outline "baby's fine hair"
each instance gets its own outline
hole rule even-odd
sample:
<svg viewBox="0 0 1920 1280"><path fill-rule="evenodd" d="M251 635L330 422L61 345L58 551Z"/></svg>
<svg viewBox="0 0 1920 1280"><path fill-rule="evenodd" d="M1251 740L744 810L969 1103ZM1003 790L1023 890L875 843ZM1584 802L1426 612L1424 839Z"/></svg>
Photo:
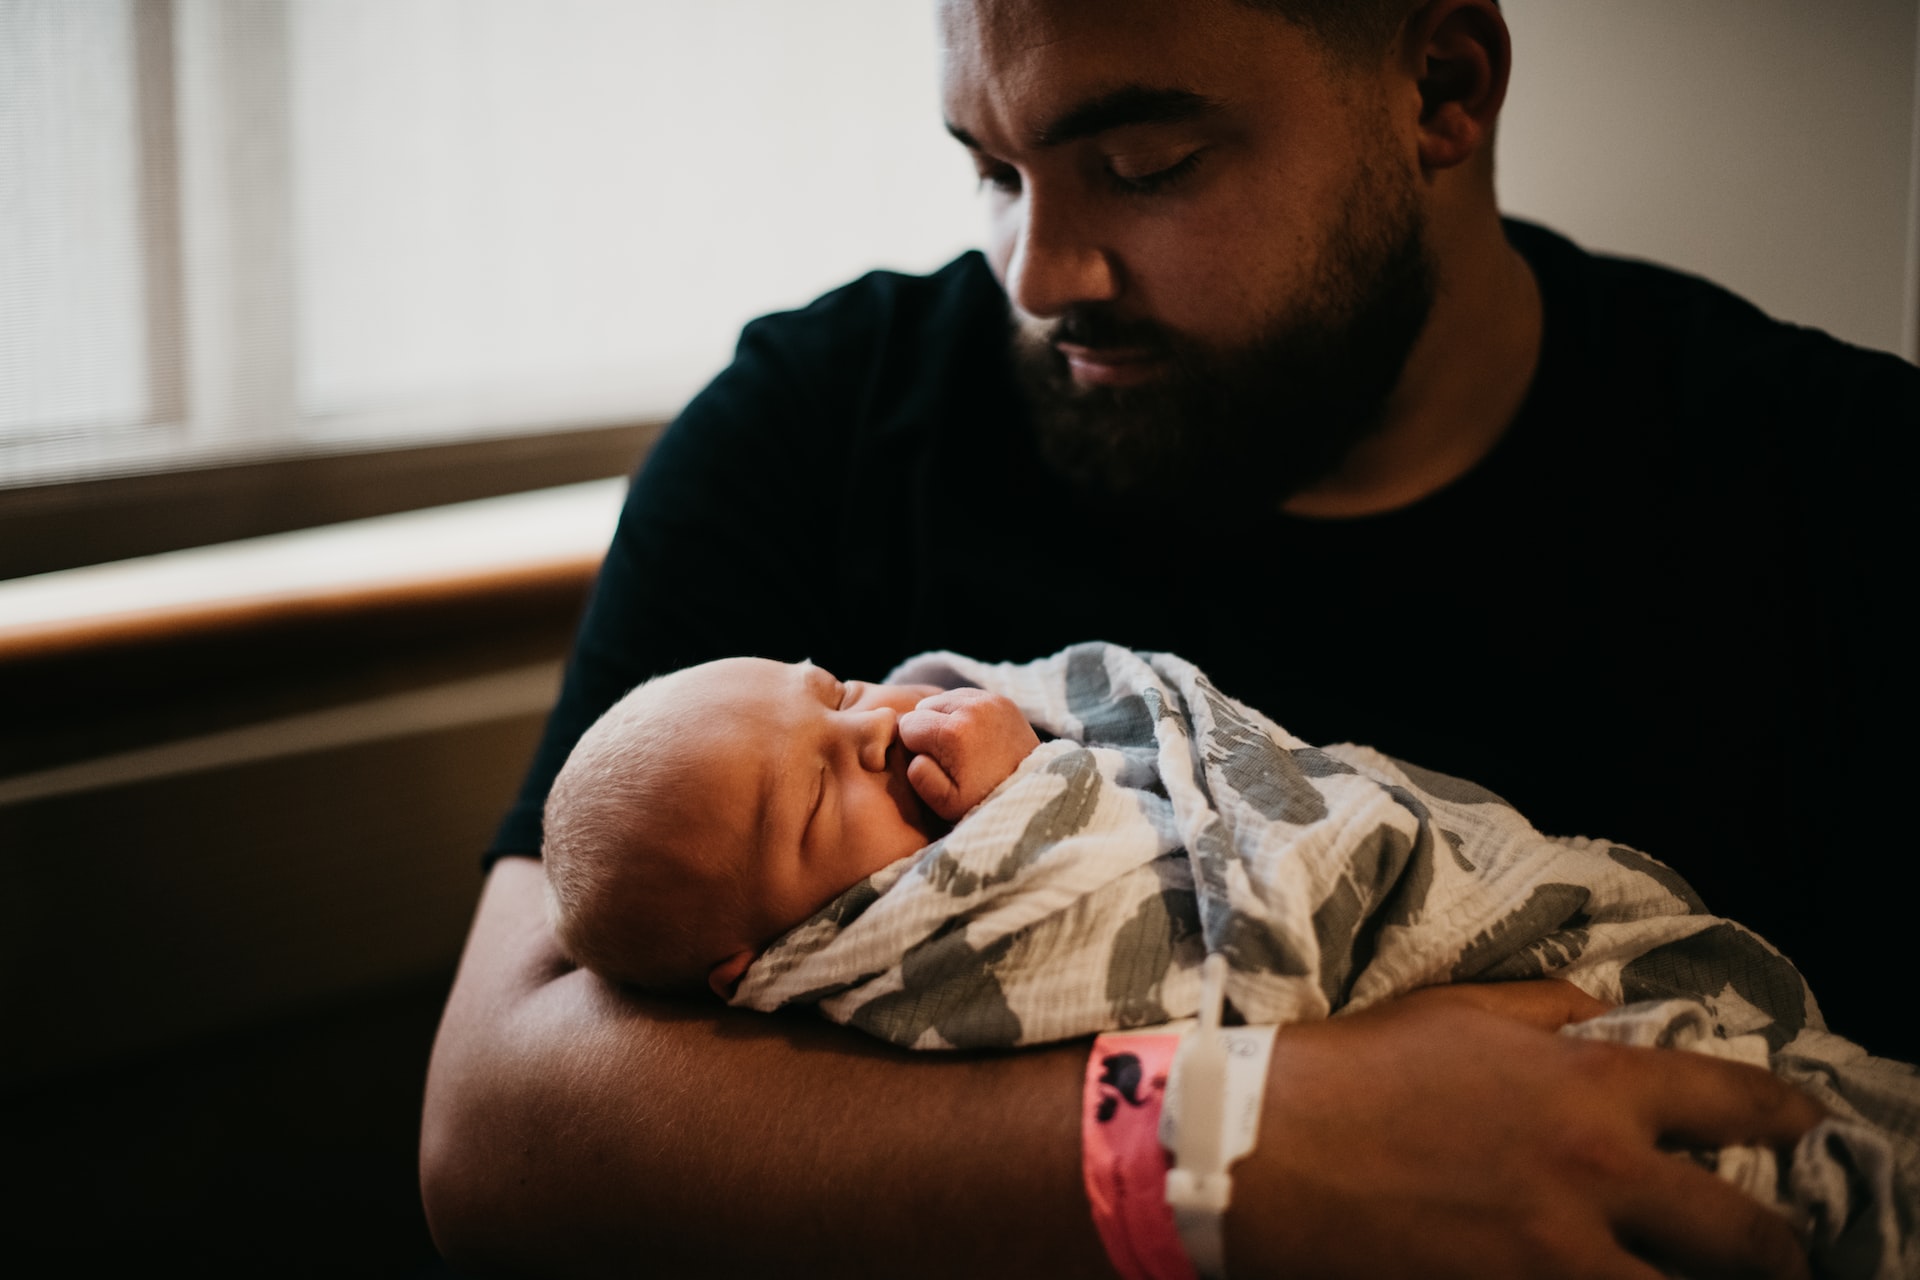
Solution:
<svg viewBox="0 0 1920 1280"><path fill-rule="evenodd" d="M569 959L610 979L653 990L704 989L716 926L738 918L746 906L746 888L739 858L700 858L695 824L712 792L702 781L699 755L687 748L712 711L663 697L671 675L653 678L624 696L584 733L556 777L544 809L543 844L549 918L560 946Z"/></svg>

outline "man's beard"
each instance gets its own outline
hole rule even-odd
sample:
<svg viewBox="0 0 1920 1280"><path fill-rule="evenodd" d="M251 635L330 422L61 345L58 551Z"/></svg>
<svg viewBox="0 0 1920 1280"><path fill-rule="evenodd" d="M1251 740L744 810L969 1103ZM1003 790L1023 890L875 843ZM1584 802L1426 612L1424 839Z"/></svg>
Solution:
<svg viewBox="0 0 1920 1280"><path fill-rule="evenodd" d="M1044 461L1075 484L1111 498L1131 499L1156 491L1224 500L1247 516L1266 512L1328 477L1383 421L1385 407L1432 309L1435 285L1419 209L1409 188L1389 189L1370 168L1357 181L1342 210L1342 219L1299 308L1270 322L1245 346L1205 347L1148 321L1125 321L1101 304L1079 305L1044 326L1015 327L1014 362ZM1157 382L1131 387L1078 386L1053 342L1149 351L1166 359L1171 370Z"/></svg>

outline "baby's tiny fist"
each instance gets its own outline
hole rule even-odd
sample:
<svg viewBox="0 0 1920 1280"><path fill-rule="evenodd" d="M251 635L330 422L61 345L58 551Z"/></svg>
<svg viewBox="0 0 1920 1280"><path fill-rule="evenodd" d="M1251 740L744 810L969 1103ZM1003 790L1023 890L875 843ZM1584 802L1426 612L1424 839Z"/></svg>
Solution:
<svg viewBox="0 0 1920 1280"><path fill-rule="evenodd" d="M991 793L1038 744L1038 738L1015 703L1005 697L977 689L957 689L930 696L899 720L901 743L919 757L909 766L909 779L930 807L948 821L955 821Z"/></svg>
<svg viewBox="0 0 1920 1280"><path fill-rule="evenodd" d="M924 753L913 756L908 762L907 775L909 783L927 807L947 823L956 822L965 813L968 806L961 802L959 788L934 756Z"/></svg>

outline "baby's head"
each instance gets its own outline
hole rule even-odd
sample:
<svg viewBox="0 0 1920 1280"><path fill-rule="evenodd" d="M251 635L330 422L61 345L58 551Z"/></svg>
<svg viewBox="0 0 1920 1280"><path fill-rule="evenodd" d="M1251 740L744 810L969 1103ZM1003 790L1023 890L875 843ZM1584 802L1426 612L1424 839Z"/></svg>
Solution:
<svg viewBox="0 0 1920 1280"><path fill-rule="evenodd" d="M937 689L842 682L816 666L744 658L716 661L657 678L630 692L585 733L557 776L545 810L544 854L555 933L570 959L607 977L652 989L682 989L705 984L726 995L758 951L862 878L928 844L946 828L909 786L896 718Z"/></svg>

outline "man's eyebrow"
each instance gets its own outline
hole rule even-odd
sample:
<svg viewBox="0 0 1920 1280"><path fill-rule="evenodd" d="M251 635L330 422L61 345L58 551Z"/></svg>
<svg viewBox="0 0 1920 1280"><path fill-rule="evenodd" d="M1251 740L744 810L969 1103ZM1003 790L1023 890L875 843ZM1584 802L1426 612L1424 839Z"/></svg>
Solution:
<svg viewBox="0 0 1920 1280"><path fill-rule="evenodd" d="M1034 133L1033 142L1040 149L1051 148L1126 126L1177 123L1208 114L1220 108L1219 101L1188 90L1129 84L1075 105ZM950 134L967 148L984 153L986 149L967 130L949 121L945 126Z"/></svg>
<svg viewBox="0 0 1920 1280"><path fill-rule="evenodd" d="M1112 129L1135 125L1178 123L1216 111L1220 104L1215 100L1187 90L1134 85L1120 88L1077 105L1064 113L1038 132L1036 142L1043 149L1094 136Z"/></svg>

